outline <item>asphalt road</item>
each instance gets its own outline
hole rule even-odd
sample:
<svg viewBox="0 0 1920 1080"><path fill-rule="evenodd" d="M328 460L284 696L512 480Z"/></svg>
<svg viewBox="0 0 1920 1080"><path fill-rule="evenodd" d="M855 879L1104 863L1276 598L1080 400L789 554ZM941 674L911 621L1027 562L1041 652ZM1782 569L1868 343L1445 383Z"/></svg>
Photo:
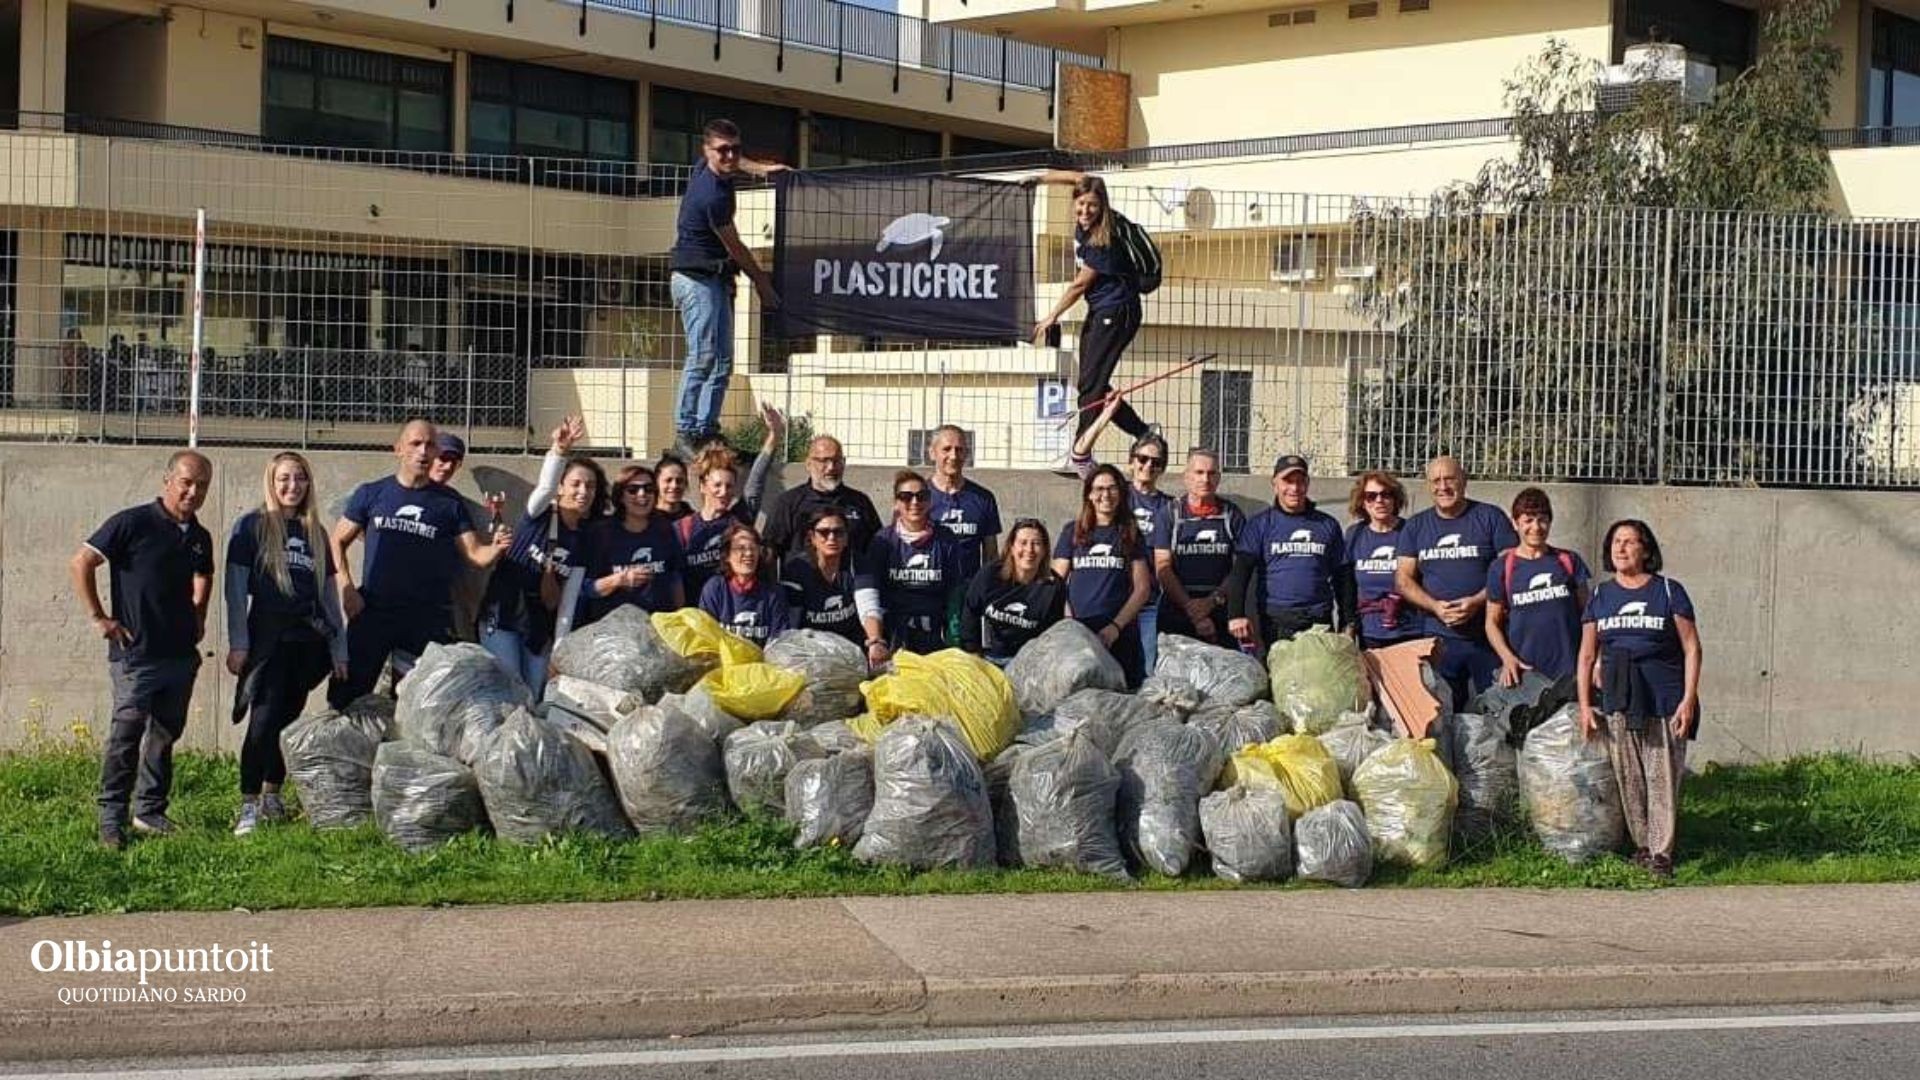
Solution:
<svg viewBox="0 0 1920 1080"><path fill-rule="evenodd" d="M848 1036L819 1033L784 1038L711 1038L566 1046L523 1046L397 1051L374 1055L306 1054L274 1059L104 1062L0 1066L0 1078L43 1077L131 1080L319 1080L336 1077L564 1077L570 1080L758 1080L771 1076L810 1080L912 1080L953 1077L971 1080L1270 1080L1276 1076L1337 1080L1398 1076L1432 1080L1801 1080L1908 1080L1920 1074L1920 1012L1863 1006L1812 1011L1597 1013L1475 1018L1389 1018L1193 1026L1113 1026Z"/></svg>

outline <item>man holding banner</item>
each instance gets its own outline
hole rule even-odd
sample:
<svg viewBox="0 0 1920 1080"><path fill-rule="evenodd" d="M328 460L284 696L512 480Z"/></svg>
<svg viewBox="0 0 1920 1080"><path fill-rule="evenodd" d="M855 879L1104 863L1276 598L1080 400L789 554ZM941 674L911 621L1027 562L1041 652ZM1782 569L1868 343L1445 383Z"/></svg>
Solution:
<svg viewBox="0 0 1920 1080"><path fill-rule="evenodd" d="M675 420L682 454L690 459L699 442L718 433L719 416L732 371L734 271L745 271L765 308L777 308L780 302L770 277L742 242L734 224L735 202L734 183L741 174L762 177L787 169L786 165L757 163L744 157L741 132L730 120L715 119L704 125L702 161L695 165L678 210L675 242L670 252L671 290L687 344Z"/></svg>

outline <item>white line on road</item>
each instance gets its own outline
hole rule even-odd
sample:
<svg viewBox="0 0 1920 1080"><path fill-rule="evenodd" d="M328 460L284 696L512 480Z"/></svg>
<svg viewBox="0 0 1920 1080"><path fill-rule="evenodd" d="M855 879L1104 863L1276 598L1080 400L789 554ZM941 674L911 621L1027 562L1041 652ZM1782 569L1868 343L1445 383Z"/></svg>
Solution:
<svg viewBox="0 0 1920 1080"><path fill-rule="evenodd" d="M1625 1033L1742 1031L1746 1030L1920 1025L1920 1012L1684 1017L1582 1021L1502 1022L1447 1024L1365 1025L1284 1028L1185 1030L736 1046L591 1053L348 1061L319 1064L36 1074L0 1074L6 1080L99 1080L110 1075L119 1080L326 1080L526 1072L546 1070L677 1066L791 1060L1048 1050L1232 1044L1585 1035Z"/></svg>

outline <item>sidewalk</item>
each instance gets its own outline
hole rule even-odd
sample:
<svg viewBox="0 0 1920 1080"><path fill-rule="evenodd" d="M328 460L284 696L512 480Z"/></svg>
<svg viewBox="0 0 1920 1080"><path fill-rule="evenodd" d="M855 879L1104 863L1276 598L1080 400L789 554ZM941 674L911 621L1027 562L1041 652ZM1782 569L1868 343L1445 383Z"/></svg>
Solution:
<svg viewBox="0 0 1920 1080"><path fill-rule="evenodd" d="M1920 939L1910 924L1920 905L1920 885L1659 890L1647 893L1499 890L1394 890L1022 896L594 904L523 907L140 915L30 920L0 924L0 1059L313 1049L686 1035L718 1031L947 1026L1261 1016L1920 1000ZM101 942L132 948L271 945L272 973L152 976L156 987L244 986L245 1004L60 1004L60 987L134 987L137 975L38 973L28 960L38 940Z"/></svg>

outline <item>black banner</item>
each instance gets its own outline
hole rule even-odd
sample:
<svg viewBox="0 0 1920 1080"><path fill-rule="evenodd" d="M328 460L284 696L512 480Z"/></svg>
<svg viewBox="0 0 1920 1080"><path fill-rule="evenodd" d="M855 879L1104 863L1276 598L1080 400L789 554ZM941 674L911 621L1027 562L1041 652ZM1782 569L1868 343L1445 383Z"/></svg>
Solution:
<svg viewBox="0 0 1920 1080"><path fill-rule="evenodd" d="M801 172L776 173L777 193L774 274L783 337L825 333L897 339L1009 343L1025 339L1032 326L1032 192L1020 184L939 177L903 178L847 177Z"/></svg>

